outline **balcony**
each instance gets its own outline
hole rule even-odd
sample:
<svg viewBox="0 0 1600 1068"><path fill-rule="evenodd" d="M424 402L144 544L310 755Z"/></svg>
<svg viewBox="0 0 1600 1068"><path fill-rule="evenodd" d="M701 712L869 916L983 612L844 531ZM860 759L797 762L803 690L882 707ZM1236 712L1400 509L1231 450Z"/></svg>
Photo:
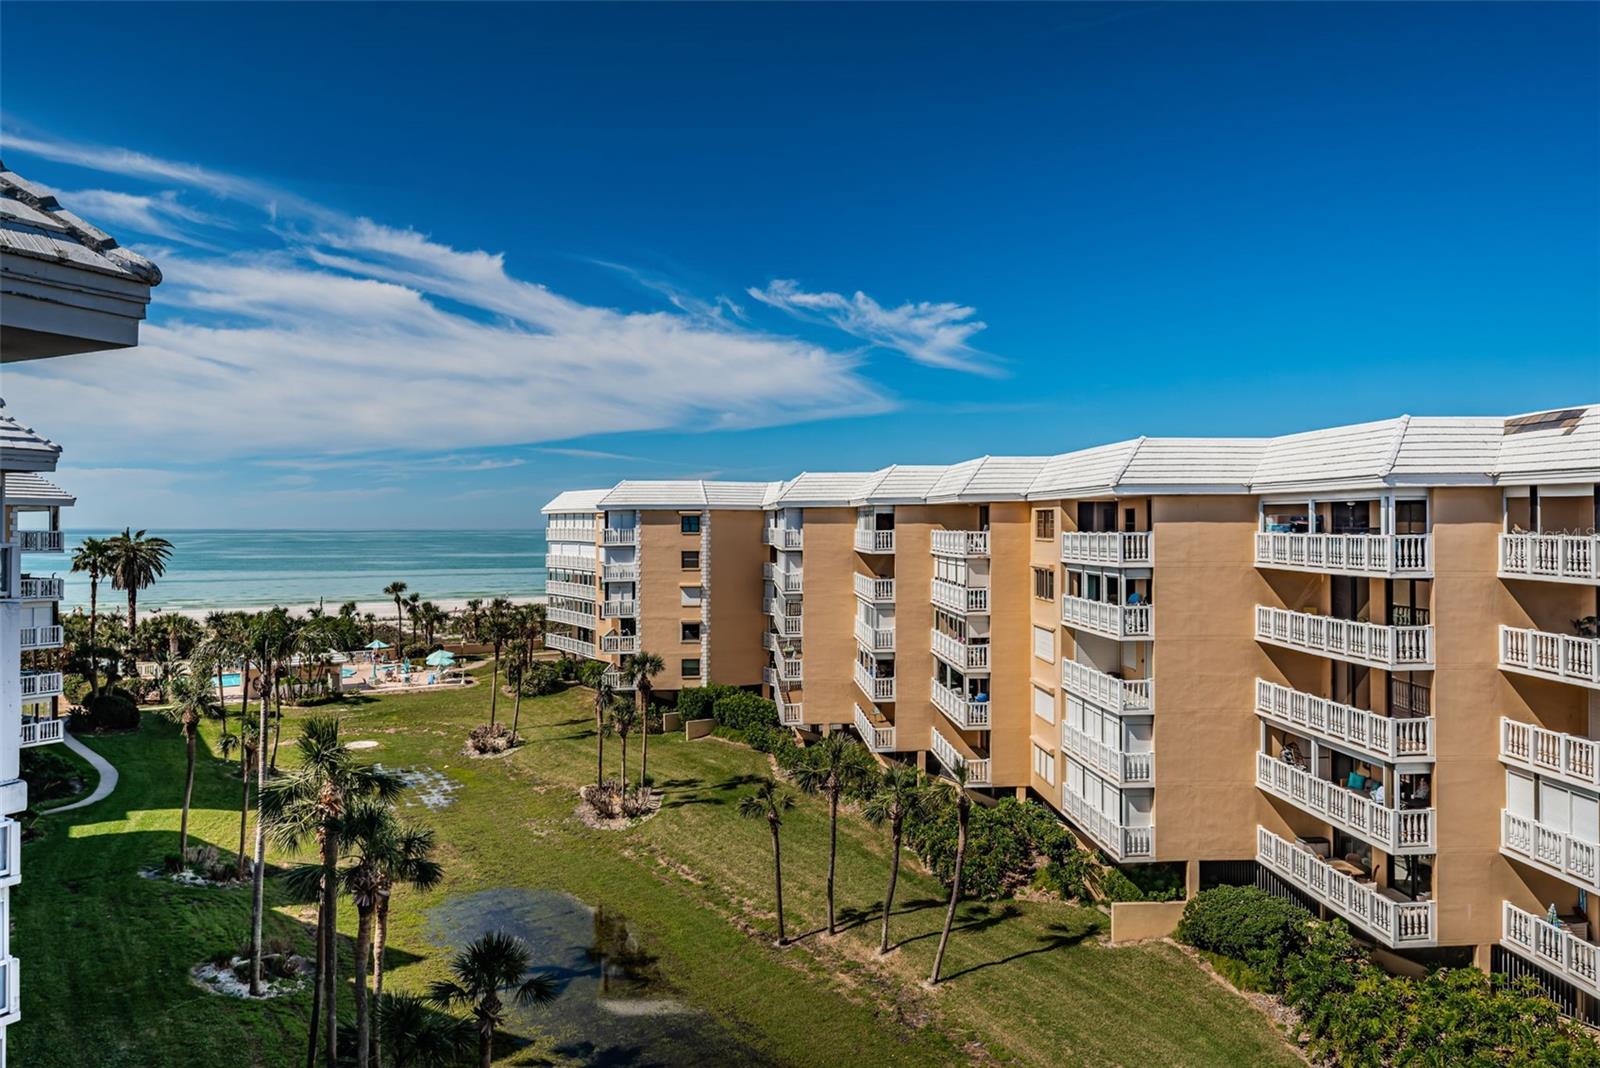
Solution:
<svg viewBox="0 0 1600 1068"><path fill-rule="evenodd" d="M970 644L952 635L933 629L931 633L931 651L951 666L964 673L971 671L988 672L990 664L990 647L987 643L979 644Z"/></svg>
<svg viewBox="0 0 1600 1068"><path fill-rule="evenodd" d="M1263 753L1257 753L1257 787L1309 813L1392 854L1432 854L1435 850L1435 809L1397 809L1378 804L1367 795L1314 776L1309 772Z"/></svg>
<svg viewBox="0 0 1600 1068"><path fill-rule="evenodd" d="M854 591L858 599L872 603L886 603L893 602L895 598L895 580L891 578L883 578L857 573L854 577Z"/></svg>
<svg viewBox="0 0 1600 1068"><path fill-rule="evenodd" d="M891 530L880 530L857 528L854 535L854 547L856 551L868 554L892 554L895 550L895 532Z"/></svg>
<svg viewBox="0 0 1600 1068"><path fill-rule="evenodd" d="M1062 685L1068 692L1105 710L1118 714L1147 714L1153 711L1153 679L1122 679L1097 670L1088 665L1072 661L1062 661Z"/></svg>
<svg viewBox="0 0 1600 1068"><path fill-rule="evenodd" d="M775 673L769 668L765 672L772 677L767 680L772 689L779 716L780 724L785 726L797 727L803 725L803 703L789 702L784 699L782 688L778 687Z"/></svg>
<svg viewBox="0 0 1600 1068"><path fill-rule="evenodd" d="M892 625L886 628L876 628L870 623L864 620L858 619L855 628L855 636L858 643L865 650L876 653L893 652L895 645L895 631Z"/></svg>
<svg viewBox="0 0 1600 1068"><path fill-rule="evenodd" d="M585 523L549 522L546 528L546 539L550 542L576 542L593 544L598 524L591 522Z"/></svg>
<svg viewBox="0 0 1600 1068"><path fill-rule="evenodd" d="M1064 625L1086 630L1116 640L1148 639L1153 637L1153 612L1151 604L1125 605L1096 601L1080 597L1064 596L1062 600L1062 621Z"/></svg>
<svg viewBox="0 0 1600 1068"><path fill-rule="evenodd" d="M895 680L893 676L885 677L873 675L863 664L857 662L854 666L854 679L858 688L874 702L890 703L894 701L896 692Z"/></svg>
<svg viewBox="0 0 1600 1068"><path fill-rule="evenodd" d="M64 545L64 532L59 530L25 530L15 532L16 543L22 552L62 553Z"/></svg>
<svg viewBox="0 0 1600 1068"><path fill-rule="evenodd" d="M1533 818L1513 814L1502 808L1501 852L1573 883L1591 893L1600 892L1600 844L1545 825Z"/></svg>
<svg viewBox="0 0 1600 1068"><path fill-rule="evenodd" d="M935 722L930 731L930 750L942 766L953 773L959 768L965 767L967 772L967 786L986 786L990 784L991 768L989 759L968 756L943 734Z"/></svg>
<svg viewBox="0 0 1600 1068"><path fill-rule="evenodd" d="M20 730L20 747L28 747L61 742L65 739L68 717L47 718L23 717Z"/></svg>
<svg viewBox="0 0 1600 1068"><path fill-rule="evenodd" d="M1500 630L1500 668L1538 677L1573 683L1593 688L1600 688L1600 639L1573 636L1501 625Z"/></svg>
<svg viewBox="0 0 1600 1068"><path fill-rule="evenodd" d="M799 656L791 658L785 656L782 648L774 649L775 670L777 679L786 686L792 686L803 681L803 660Z"/></svg>
<svg viewBox="0 0 1600 1068"><path fill-rule="evenodd" d="M21 628L19 632L21 650L57 648L63 644L64 636L63 627L59 625L52 626L32 627Z"/></svg>
<svg viewBox="0 0 1600 1068"><path fill-rule="evenodd" d="M634 618L638 617L638 601L630 599L619 599L602 602L600 612L601 618L608 619Z"/></svg>
<svg viewBox="0 0 1600 1068"><path fill-rule="evenodd" d="M1397 718L1382 715L1308 694L1257 677L1255 711L1268 720L1295 731L1356 750L1362 755L1385 763L1434 760L1434 722L1431 717Z"/></svg>
<svg viewBox="0 0 1600 1068"><path fill-rule="evenodd" d="M608 582L637 582L641 573L638 563L615 563L604 565L601 572L603 581Z"/></svg>
<svg viewBox="0 0 1600 1068"><path fill-rule="evenodd" d="M1128 752L1116 749L1064 723L1062 729L1062 743L1081 763L1105 776L1119 786L1153 786L1154 752Z"/></svg>
<svg viewBox="0 0 1600 1068"><path fill-rule="evenodd" d="M1255 535L1255 562L1257 567L1335 574L1381 577L1427 577L1431 575L1431 535L1329 534L1262 533Z"/></svg>
<svg viewBox="0 0 1600 1068"><path fill-rule="evenodd" d="M987 614L989 610L989 588L965 585L936 578L931 581L931 600L934 605L950 613L959 615L974 614Z"/></svg>
<svg viewBox="0 0 1600 1068"><path fill-rule="evenodd" d="M555 622L588 628L594 627L595 620L592 609L587 611L563 607L547 606L547 620Z"/></svg>
<svg viewBox="0 0 1600 1068"><path fill-rule="evenodd" d="M1386 626L1257 605L1256 613L1256 640L1384 669L1433 669L1433 628L1429 626Z"/></svg>
<svg viewBox="0 0 1600 1068"><path fill-rule="evenodd" d="M930 679L931 701L954 725L963 730L986 730L990 728L991 716L991 703L987 700L974 700L934 679Z"/></svg>
<svg viewBox="0 0 1600 1068"><path fill-rule="evenodd" d="M23 672L20 676L20 693L23 701L35 701L59 695L63 692L63 684L64 678L62 672Z"/></svg>
<svg viewBox="0 0 1600 1068"><path fill-rule="evenodd" d="M1258 826L1257 862L1387 945L1396 948L1435 946L1437 939L1436 903L1429 901L1395 900L1381 890L1334 869L1313 852Z"/></svg>
<svg viewBox="0 0 1600 1068"><path fill-rule="evenodd" d="M596 572L598 564L596 558L561 552L552 550L546 553L546 570L558 570L592 574Z"/></svg>
<svg viewBox="0 0 1600 1068"><path fill-rule="evenodd" d="M895 752L895 729L893 724L880 718L874 718L865 713L859 704L853 706L855 727L864 744L874 752Z"/></svg>
<svg viewBox="0 0 1600 1068"><path fill-rule="evenodd" d="M1116 861L1147 860L1153 858L1154 825L1126 826L1091 807L1087 801L1071 793L1063 785L1062 796L1062 807L1072 822Z"/></svg>
<svg viewBox="0 0 1600 1068"><path fill-rule="evenodd" d="M1600 742L1549 730L1502 716L1501 722L1499 758L1504 763L1594 790L1600 790Z"/></svg>
<svg viewBox="0 0 1600 1068"><path fill-rule="evenodd" d="M1499 545L1500 552L1499 575L1505 577L1600 584L1600 537L1594 534L1500 534Z"/></svg>
<svg viewBox="0 0 1600 1068"><path fill-rule="evenodd" d="M803 588L803 572L797 569L793 570L778 569L774 564L769 562L763 565L763 578L772 583L775 589L782 593L797 594L801 593Z"/></svg>
<svg viewBox="0 0 1600 1068"><path fill-rule="evenodd" d="M1070 565L1091 565L1121 567L1150 567L1153 563L1153 535L1149 532L1066 532L1061 535L1061 561Z"/></svg>
<svg viewBox="0 0 1600 1068"><path fill-rule="evenodd" d="M551 632L544 635L545 647L557 649L575 656L590 658L596 658L595 644L591 641L586 641L560 633Z"/></svg>
<svg viewBox="0 0 1600 1068"><path fill-rule="evenodd" d="M559 580L547 580L546 587L547 594L551 596L560 596L590 601L595 601L597 595L595 586L591 583L581 583Z"/></svg>
<svg viewBox="0 0 1600 1068"><path fill-rule="evenodd" d="M636 685L632 678L624 675L619 668L610 668L602 673L602 682L614 691L619 692L631 692L635 690Z"/></svg>
<svg viewBox="0 0 1600 1068"><path fill-rule="evenodd" d="M1580 988L1591 997L1600 996L1600 947L1578 938L1565 928L1550 923L1546 917L1525 911L1508 902L1503 902L1502 936L1501 945Z"/></svg>
<svg viewBox="0 0 1600 1068"><path fill-rule="evenodd" d="M803 547L803 529L791 529L775 526L766 526L763 533L763 543L786 551L800 551Z"/></svg>
<svg viewBox="0 0 1600 1068"><path fill-rule="evenodd" d="M989 531L936 530L931 533L931 552L937 556L961 558L978 557L988 557L990 550L990 542Z"/></svg>
<svg viewBox="0 0 1600 1068"><path fill-rule="evenodd" d="M60 600L64 594L64 579L57 577L43 577L23 576L20 580L18 597L25 600Z"/></svg>
<svg viewBox="0 0 1600 1068"><path fill-rule="evenodd" d="M615 547L634 546L638 544L639 536L638 528L618 528L606 527L601 530L601 545L608 547Z"/></svg>
<svg viewBox="0 0 1600 1068"><path fill-rule="evenodd" d="M783 615L769 612L775 633L784 638L797 640L801 639L803 626L802 617L798 615Z"/></svg>
<svg viewBox="0 0 1600 1068"><path fill-rule="evenodd" d="M640 652L640 640L639 635L608 634L601 637L601 649L602 653L613 655L622 654L632 654Z"/></svg>

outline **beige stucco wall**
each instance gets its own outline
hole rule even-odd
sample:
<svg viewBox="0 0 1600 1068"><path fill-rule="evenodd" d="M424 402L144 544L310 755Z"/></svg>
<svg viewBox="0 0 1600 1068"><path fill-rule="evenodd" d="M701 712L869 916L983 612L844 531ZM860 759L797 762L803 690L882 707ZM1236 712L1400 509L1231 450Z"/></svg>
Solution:
<svg viewBox="0 0 1600 1068"><path fill-rule="evenodd" d="M749 686L760 685L767 658L761 635L769 628L762 610L763 592L762 566L769 553L762 540L765 514L759 511L714 510L711 514L709 541L710 596L709 601L709 660L707 681L726 685Z"/></svg>
<svg viewBox="0 0 1600 1068"><path fill-rule="evenodd" d="M1031 563L1033 552L1032 506L1025 502L1003 502L990 505L991 705L992 728L989 739L992 783L996 787L1027 786L1033 782L1030 752L1033 715L1031 679L1036 667L1047 672L1057 665L1035 660L1032 649L1033 605Z"/></svg>
<svg viewBox="0 0 1600 1068"><path fill-rule="evenodd" d="M805 508L804 515L802 648L804 664L804 684L797 699L803 700L805 721L809 726L852 723L854 703L862 700L852 678L857 648L854 636L856 605L853 583L857 560L853 543L856 515L854 508Z"/></svg>
<svg viewBox="0 0 1600 1068"><path fill-rule="evenodd" d="M698 551L701 546L701 535L681 533L679 510L641 511L639 540L640 580L639 626L642 650L660 654L666 667L653 683L656 691L676 691L685 685L681 670L681 659L700 657L700 642L684 643L681 638L681 623L701 621L700 607L682 605L681 588L701 585L700 569L686 570L681 567L680 551ZM696 686L702 684L703 679L690 679L687 685Z"/></svg>

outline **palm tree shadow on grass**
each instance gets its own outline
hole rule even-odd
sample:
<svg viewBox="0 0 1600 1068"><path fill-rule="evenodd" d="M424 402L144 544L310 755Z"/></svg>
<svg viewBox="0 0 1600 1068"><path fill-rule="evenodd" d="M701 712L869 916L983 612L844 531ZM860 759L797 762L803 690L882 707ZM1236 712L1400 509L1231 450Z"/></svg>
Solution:
<svg viewBox="0 0 1600 1068"><path fill-rule="evenodd" d="M1050 925L1047 933L1037 939L1038 945L1031 949L1021 950L998 959L977 964L945 975L941 982L948 982L970 974L1010 963L1028 957L1079 944L1095 935L1099 929L1093 924L1079 927L1057 922Z"/></svg>
<svg viewBox="0 0 1600 1068"><path fill-rule="evenodd" d="M1022 909L1012 902L995 909L981 902L974 902L960 909L960 914L964 919L952 926L952 932L980 933L1007 921L1015 919L1022 915ZM935 929L899 940L892 948L899 949L914 942L939 936L942 931ZM942 906L948 902L938 902Z"/></svg>

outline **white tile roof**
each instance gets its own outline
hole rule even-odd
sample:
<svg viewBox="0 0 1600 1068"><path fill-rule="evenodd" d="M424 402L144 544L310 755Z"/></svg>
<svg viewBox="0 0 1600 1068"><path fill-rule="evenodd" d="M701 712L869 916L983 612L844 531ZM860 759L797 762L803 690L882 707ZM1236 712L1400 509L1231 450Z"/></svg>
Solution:
<svg viewBox="0 0 1600 1068"><path fill-rule="evenodd" d="M54 470L61 452L60 446L20 423L5 410L4 400L0 400L0 469L36 471L41 470Z"/></svg>
<svg viewBox="0 0 1600 1068"><path fill-rule="evenodd" d="M610 491L606 489L565 490L541 508L543 514L572 514L599 511L599 501Z"/></svg>
<svg viewBox="0 0 1600 1068"><path fill-rule="evenodd" d="M873 472L803 472L793 479L784 482L768 507L848 507L871 485L874 476Z"/></svg>
<svg viewBox="0 0 1600 1068"><path fill-rule="evenodd" d="M75 497L35 473L9 471L0 476L3 481L5 503L10 506L50 506L63 507L75 504Z"/></svg>
<svg viewBox="0 0 1600 1068"><path fill-rule="evenodd" d="M868 475L853 503L860 505L873 504L921 503L946 470L943 465L891 465Z"/></svg>
<svg viewBox="0 0 1600 1068"><path fill-rule="evenodd" d="M156 265L141 255L120 247L110 235L63 208L50 193L7 169L0 162L0 252L51 262L68 262L79 268L152 286L160 283L162 276Z"/></svg>
<svg viewBox="0 0 1600 1068"><path fill-rule="evenodd" d="M951 466L928 491L927 500L931 502L954 501L1019 500L1025 498L1048 458L1044 457L985 457Z"/></svg>
<svg viewBox="0 0 1600 1068"><path fill-rule="evenodd" d="M1496 471L1500 482L1514 484L1542 481L1581 481L1600 482L1600 405L1581 408L1563 409L1511 418L1504 421Z"/></svg>
<svg viewBox="0 0 1600 1068"><path fill-rule="evenodd" d="M699 480L625 480L603 495L597 504L600 509L634 508L641 509L761 509L768 490L767 482L718 482Z"/></svg>
<svg viewBox="0 0 1600 1068"><path fill-rule="evenodd" d="M1259 439L1205 438L1142 438L1117 478L1121 492L1151 492L1160 487L1191 487L1193 492L1202 487L1212 487L1214 492L1242 492L1247 488L1264 452L1264 442Z"/></svg>

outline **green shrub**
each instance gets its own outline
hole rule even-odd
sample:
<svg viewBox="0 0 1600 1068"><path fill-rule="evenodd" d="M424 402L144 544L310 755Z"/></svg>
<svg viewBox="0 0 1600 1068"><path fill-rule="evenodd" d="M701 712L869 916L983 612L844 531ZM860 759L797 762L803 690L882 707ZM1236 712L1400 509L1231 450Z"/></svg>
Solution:
<svg viewBox="0 0 1600 1068"><path fill-rule="evenodd" d="M772 753L779 768L786 773L793 773L803 759L804 751L795 741L793 735L787 730L777 730Z"/></svg>
<svg viewBox="0 0 1600 1068"><path fill-rule="evenodd" d="M119 687L113 687L101 691L98 695L87 700L80 711L74 714L72 727L75 733L129 730L136 729L139 724L139 710L137 702L133 695Z"/></svg>
<svg viewBox="0 0 1600 1068"><path fill-rule="evenodd" d="M1055 817L1037 803L1006 798L991 808L975 807L970 816L968 845L963 867L963 887L974 897L993 899L1010 896L1017 888L1033 881L1039 858L1064 860L1071 851L1071 836ZM937 811L907 822L906 840L940 880L947 883L952 879L957 838L957 820L953 806L940 806Z"/></svg>
<svg viewBox="0 0 1600 1068"><path fill-rule="evenodd" d="M602 676L609 666L605 662L584 660L575 670L571 677L581 684L592 689L598 687ZM559 663L545 666L554 668L557 680L563 678Z"/></svg>
<svg viewBox="0 0 1600 1068"><path fill-rule="evenodd" d="M520 680L521 689L524 696L542 696L557 692L564 688L565 683L557 666L553 663L536 662L529 665L522 673Z"/></svg>
<svg viewBox="0 0 1600 1068"><path fill-rule="evenodd" d="M712 715L718 724L737 730L746 731L752 726L759 725L775 728L779 725L779 717L775 703L751 693L736 690L718 698L712 708Z"/></svg>
<svg viewBox="0 0 1600 1068"><path fill-rule="evenodd" d="M685 720L712 718L714 706L719 699L741 692L737 688L718 684L711 684L706 686L680 689L677 696L676 710L684 715Z"/></svg>
<svg viewBox="0 0 1600 1068"><path fill-rule="evenodd" d="M1310 914L1299 905L1251 886L1226 886L1203 891L1188 902L1176 931L1178 939L1201 949L1243 961L1274 984L1279 980L1288 957L1301 952L1305 943L1305 933Z"/></svg>
<svg viewBox="0 0 1600 1068"><path fill-rule="evenodd" d="M67 758L49 747L29 747L20 752L20 777L28 784L28 798L30 803L69 796L77 789L79 776L76 766Z"/></svg>
<svg viewBox="0 0 1600 1068"><path fill-rule="evenodd" d="M429 655L431 651L428 645L421 643L414 643L405 646L403 652L404 657L410 660L414 663L422 661Z"/></svg>
<svg viewBox="0 0 1600 1068"><path fill-rule="evenodd" d="M746 744L757 751L765 753L772 753L777 744L781 733L778 729L762 723L756 723L746 728L743 733Z"/></svg>

